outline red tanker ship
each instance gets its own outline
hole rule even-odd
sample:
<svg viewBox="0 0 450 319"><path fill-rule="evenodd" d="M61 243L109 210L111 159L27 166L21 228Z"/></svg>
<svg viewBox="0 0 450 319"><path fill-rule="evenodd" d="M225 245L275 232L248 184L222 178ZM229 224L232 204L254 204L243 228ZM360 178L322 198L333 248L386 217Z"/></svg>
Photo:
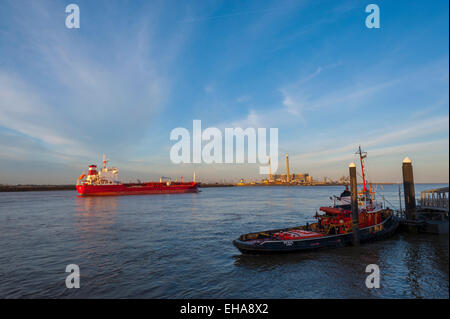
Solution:
<svg viewBox="0 0 450 319"><path fill-rule="evenodd" d="M104 155L102 168L98 173L96 165L90 165L89 168L88 175L82 174L77 181L76 188L79 194L85 196L97 196L120 195L160 194L177 193L190 193L198 191L198 185L195 181L195 174L193 182L183 182L182 177L180 182L175 182L169 181L163 182L161 178L159 182L135 183L123 183L118 180L118 169L114 167L107 167L106 165L107 161Z"/></svg>

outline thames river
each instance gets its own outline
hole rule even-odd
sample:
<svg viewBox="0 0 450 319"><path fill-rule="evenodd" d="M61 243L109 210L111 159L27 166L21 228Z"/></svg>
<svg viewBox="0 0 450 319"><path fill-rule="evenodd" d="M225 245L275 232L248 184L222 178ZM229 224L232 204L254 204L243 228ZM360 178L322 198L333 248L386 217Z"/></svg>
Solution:
<svg viewBox="0 0 450 319"><path fill-rule="evenodd" d="M449 235L428 235L398 234L387 240L360 246L285 255L265 256L244 256L232 244L232 240L244 233L293 226L314 221L313 216L318 208L330 204L329 196L341 194L343 187L290 187L277 186L273 187L242 187L206 188L195 194L147 195L114 197L78 197L75 191L28 192L0 193L0 298L449 298ZM64 281L68 275L65 271L68 264L77 264L80 269L80 288L68 289ZM368 264L377 264L380 270L380 288L366 288L365 281L368 274L365 270ZM398 185L385 185L384 190L387 206L398 208ZM442 186L418 184L415 191ZM378 187L380 201L383 191Z"/></svg>

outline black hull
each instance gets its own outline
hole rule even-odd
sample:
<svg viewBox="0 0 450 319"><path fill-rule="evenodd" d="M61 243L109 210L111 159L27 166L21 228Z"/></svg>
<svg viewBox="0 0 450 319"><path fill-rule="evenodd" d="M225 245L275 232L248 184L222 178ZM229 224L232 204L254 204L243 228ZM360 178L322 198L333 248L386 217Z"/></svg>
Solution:
<svg viewBox="0 0 450 319"><path fill-rule="evenodd" d="M346 234L340 234L308 239L292 240L278 240L266 241L260 244L244 241L237 239L233 241L234 246L240 250L243 254L272 254L289 253L307 251L323 248L333 248L351 245L352 241L353 233L348 233ZM398 220L395 216L390 216L380 224L360 229L360 242L364 243L372 241L384 239L394 234L399 224Z"/></svg>

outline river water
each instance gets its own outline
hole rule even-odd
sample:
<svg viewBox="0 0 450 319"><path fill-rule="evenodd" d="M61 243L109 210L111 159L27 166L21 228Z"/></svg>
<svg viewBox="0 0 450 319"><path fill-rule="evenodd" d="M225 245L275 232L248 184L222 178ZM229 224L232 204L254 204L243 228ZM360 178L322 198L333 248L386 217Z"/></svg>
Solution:
<svg viewBox="0 0 450 319"><path fill-rule="evenodd" d="M242 233L292 226L312 222L316 209L330 203L329 196L341 194L343 187L246 187L206 188L197 194L153 195L81 198L73 191L0 193L0 298L449 298L449 236L398 234L387 240L360 246L276 256L244 256L231 243ZM381 288L368 289L365 284L366 276L365 269L368 264L378 264L381 276ZM67 264L77 264L80 268L80 289L67 289L65 284ZM387 206L398 207L398 185L385 185L384 190ZM444 185L416 185L416 191L437 187Z"/></svg>

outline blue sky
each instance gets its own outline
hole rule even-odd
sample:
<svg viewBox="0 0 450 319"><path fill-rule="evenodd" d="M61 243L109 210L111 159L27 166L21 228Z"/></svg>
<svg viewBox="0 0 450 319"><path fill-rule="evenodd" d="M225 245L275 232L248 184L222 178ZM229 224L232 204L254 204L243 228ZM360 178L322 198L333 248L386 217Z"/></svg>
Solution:
<svg viewBox="0 0 450 319"><path fill-rule="evenodd" d="M368 152L369 178L374 181L401 182L401 161L406 156L412 158L417 182L449 182L449 10L447 1L264 1L40 1L0 0L0 183L71 183L92 162L99 164L104 152L119 169L122 179L157 179L161 176L191 176L194 170L203 181L260 177L258 164L192 164L174 165L169 160L171 130L177 127L192 129L192 120L201 119L203 127L277 127L279 131L280 172L284 171L283 154L289 152L291 172L308 172L316 178L329 177L336 178L346 174L359 144ZM368 29L365 25L365 6L374 2L380 7L381 29ZM65 6L74 2L80 7L81 29L66 29Z"/></svg>

